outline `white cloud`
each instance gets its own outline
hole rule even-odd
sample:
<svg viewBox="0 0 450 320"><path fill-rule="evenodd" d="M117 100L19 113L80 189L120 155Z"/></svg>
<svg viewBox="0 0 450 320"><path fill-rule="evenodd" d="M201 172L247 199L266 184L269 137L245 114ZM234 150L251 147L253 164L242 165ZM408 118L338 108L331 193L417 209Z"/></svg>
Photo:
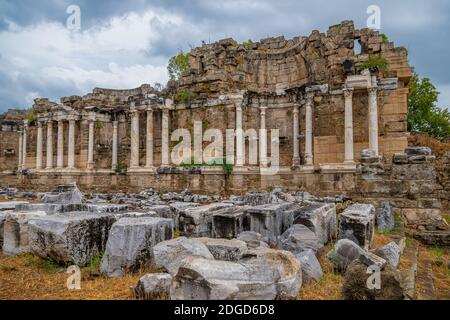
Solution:
<svg viewBox="0 0 450 320"><path fill-rule="evenodd" d="M56 94L51 86L56 84L59 88L74 89L64 94L84 94L90 91L95 87L128 88L136 87L144 83L167 82L166 59L155 59L145 54L160 37L159 31L166 25L176 28L183 28L183 22L180 17L169 13L156 12L149 10L140 14L131 13L118 17L111 18L108 22L80 32L72 32L60 23L46 22L23 28L13 24L5 31L0 32L0 47L2 51L0 62L0 73L9 79L0 79L2 83L9 85L20 95L16 98L17 107L30 106L31 100L41 92L49 91ZM39 87L46 87L46 90L40 90ZM156 20L158 27L153 27ZM4 87L3 92L9 91Z"/></svg>

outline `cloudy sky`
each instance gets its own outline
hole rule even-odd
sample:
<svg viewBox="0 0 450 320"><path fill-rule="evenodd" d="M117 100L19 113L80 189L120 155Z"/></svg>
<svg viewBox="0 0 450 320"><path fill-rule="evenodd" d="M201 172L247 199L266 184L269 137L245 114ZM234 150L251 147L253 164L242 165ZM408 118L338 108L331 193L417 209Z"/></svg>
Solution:
<svg viewBox="0 0 450 320"><path fill-rule="evenodd" d="M181 50L187 50L191 47L229 37L242 41L248 39L258 40L265 37L283 35L290 37L309 34L314 28L324 32L329 26L345 20L354 20L357 27L365 27L368 16L366 12L369 5L378 5L381 9L381 32L386 34L398 46L405 46L409 51L410 63L420 75L430 77L441 93L440 106L450 107L450 0L411 0L407 1L369 0L328 1L322 0L307 1L293 0L247 0L138 0L124 1L118 0L100 1L78 0L0 0L0 112L12 108L29 108L36 97L47 97L56 101L62 96L77 94L84 95L95 87L122 88L136 87L143 83L165 83L167 79L166 64L169 58ZM75 31L67 29L67 8L71 5L78 5L81 10L81 30Z"/></svg>

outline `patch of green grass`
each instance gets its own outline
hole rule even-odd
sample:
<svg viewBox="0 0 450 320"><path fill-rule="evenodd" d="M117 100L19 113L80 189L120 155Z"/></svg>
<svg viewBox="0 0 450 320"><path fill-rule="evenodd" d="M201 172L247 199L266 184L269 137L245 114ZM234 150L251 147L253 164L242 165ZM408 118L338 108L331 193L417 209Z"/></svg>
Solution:
<svg viewBox="0 0 450 320"><path fill-rule="evenodd" d="M430 251L432 255L436 258L440 258L444 255L444 251L443 248L442 248L438 246L434 246L430 248Z"/></svg>
<svg viewBox="0 0 450 320"><path fill-rule="evenodd" d="M43 270L48 273L54 273L58 272L61 268L65 266L58 263L52 260L47 260L31 254L24 254L23 256L25 260L25 264L28 266L35 266Z"/></svg>
<svg viewBox="0 0 450 320"><path fill-rule="evenodd" d="M174 232L174 238L177 238L181 236L181 233L179 229L175 229Z"/></svg>
<svg viewBox="0 0 450 320"><path fill-rule="evenodd" d="M91 257L88 262L87 267L93 269L97 269L99 268L102 256L99 253L98 255Z"/></svg>
<svg viewBox="0 0 450 320"><path fill-rule="evenodd" d="M413 245L413 240L410 238L406 238L405 242L405 246L409 248L410 247Z"/></svg>
<svg viewBox="0 0 450 320"><path fill-rule="evenodd" d="M442 214L442 218L449 224L450 224L450 213L444 213L446 214Z"/></svg>
<svg viewBox="0 0 450 320"><path fill-rule="evenodd" d="M390 230L383 230L382 234L386 236L395 235L404 235L404 220L402 216L400 215L394 215L394 220L395 222L394 229Z"/></svg>

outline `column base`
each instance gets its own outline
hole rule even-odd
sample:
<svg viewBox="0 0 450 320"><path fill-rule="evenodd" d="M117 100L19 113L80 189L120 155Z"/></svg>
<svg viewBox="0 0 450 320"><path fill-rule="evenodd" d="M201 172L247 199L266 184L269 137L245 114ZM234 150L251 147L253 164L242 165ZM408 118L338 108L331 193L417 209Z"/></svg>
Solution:
<svg viewBox="0 0 450 320"><path fill-rule="evenodd" d="M300 158L298 157L294 157L292 160L292 167L297 168L300 166Z"/></svg>
<svg viewBox="0 0 450 320"><path fill-rule="evenodd" d="M355 172L356 170L356 164L354 163L335 163L331 164L320 164L320 166L321 172L325 173L348 172Z"/></svg>
<svg viewBox="0 0 450 320"><path fill-rule="evenodd" d="M313 173L314 171L314 166L311 164L307 165L305 165L300 167L300 171L304 173Z"/></svg>

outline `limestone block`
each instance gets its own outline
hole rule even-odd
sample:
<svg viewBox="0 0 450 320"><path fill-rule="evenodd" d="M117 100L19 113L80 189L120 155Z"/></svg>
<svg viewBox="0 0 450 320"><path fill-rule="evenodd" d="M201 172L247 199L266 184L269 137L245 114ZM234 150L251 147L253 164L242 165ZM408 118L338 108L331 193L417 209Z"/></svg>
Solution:
<svg viewBox="0 0 450 320"><path fill-rule="evenodd" d="M302 271L302 275L303 283L308 283L314 281L319 281L323 275L323 271L314 251L308 248L307 250L294 254L296 258L300 263Z"/></svg>
<svg viewBox="0 0 450 320"><path fill-rule="evenodd" d="M243 241L235 239L227 240L229 239L221 239L207 238L193 238L200 241L204 243L215 259L219 260L230 261L238 261L247 250L247 244Z"/></svg>
<svg viewBox="0 0 450 320"><path fill-rule="evenodd" d="M248 248L268 247L268 245L266 242L262 241L262 235L256 232L252 231L245 231L240 233L237 237L237 239L243 241L247 244Z"/></svg>
<svg viewBox="0 0 450 320"><path fill-rule="evenodd" d="M189 256L196 256L208 259L215 259L206 246L201 241L184 237L179 237L174 239L160 242L153 247L153 251L154 263L156 267L163 268L167 270L172 275L176 275L179 267L183 259Z"/></svg>
<svg viewBox="0 0 450 320"><path fill-rule="evenodd" d="M57 188L50 193L45 194L41 199L42 203L47 203L70 204L80 204L84 202L84 197L80 190L77 187L75 183L71 184L58 186Z"/></svg>
<svg viewBox="0 0 450 320"><path fill-rule="evenodd" d="M285 212L293 206L293 203L281 202L283 203L268 204L252 207L245 211L249 214L250 220L250 230L261 234L267 240L272 243L277 243L277 239L289 226L284 226L284 218Z"/></svg>
<svg viewBox="0 0 450 320"><path fill-rule="evenodd" d="M101 261L100 270L102 274L112 277L115 276L122 276L128 271L134 271L147 264L151 261L153 254L153 246L162 241L169 240L173 238L173 220L164 218L146 217L140 218L122 218L113 224L110 231L106 245L106 249Z"/></svg>
<svg viewBox="0 0 450 320"><path fill-rule="evenodd" d="M184 260L172 284L170 292L173 300L268 300L272 300L276 298L284 299L296 297L302 284L300 264L291 253L278 250L266 249L266 252L256 252L245 260L241 260L239 263L226 261L212 260L195 257L189 257Z"/></svg>
<svg viewBox="0 0 450 320"><path fill-rule="evenodd" d="M178 218L179 224L178 224L181 234L190 236L203 237L212 237L212 226L213 216L216 211L225 208L234 206L230 203L213 203L206 205L185 209L180 212Z"/></svg>
<svg viewBox="0 0 450 320"><path fill-rule="evenodd" d="M29 239L29 220L33 218L42 216L46 216L46 213L42 211L37 211L33 212L10 212L4 215L3 230L3 254L8 256L17 254L26 253L30 251Z"/></svg>
<svg viewBox="0 0 450 320"><path fill-rule="evenodd" d="M327 244L331 240L336 237L337 230L336 213L336 205L333 203L315 203L308 206L300 207L294 211L294 217L293 224L302 224L306 226L315 233L317 237L322 244Z"/></svg>
<svg viewBox="0 0 450 320"><path fill-rule="evenodd" d="M333 262L336 267L340 270L345 270L354 260L358 259L361 254L365 251L354 242L350 240L346 239L341 239L336 242L334 246L327 254L327 258Z"/></svg>
<svg viewBox="0 0 450 320"><path fill-rule="evenodd" d="M212 223L212 236L216 238L224 238L228 239L235 238L242 232L250 229L248 214L244 211L249 207L243 206L235 206L231 207L218 210L213 214Z"/></svg>
<svg viewBox="0 0 450 320"><path fill-rule="evenodd" d="M171 209L171 213L162 214L164 218L170 218L174 220L176 229L179 229L179 213L188 208L197 207L201 205L197 203L187 202L174 202L169 205L170 209Z"/></svg>
<svg viewBox="0 0 450 320"><path fill-rule="evenodd" d="M376 223L378 227L378 231L380 232L387 231L394 229L395 225L394 215L392 209L392 208L389 202L382 202L378 208L376 210Z"/></svg>
<svg viewBox="0 0 450 320"><path fill-rule="evenodd" d="M392 241L392 242L389 243L381 247L375 249L371 251L371 252L384 259L392 266L396 268L398 265L400 260L401 250L400 246L396 243Z"/></svg>
<svg viewBox="0 0 450 320"><path fill-rule="evenodd" d="M80 266L86 265L91 259L105 251L109 230L116 219L113 215L85 213L67 213L63 215L58 215L42 217L30 219L29 224L29 235L30 251L34 254L41 257L63 262L72 262Z"/></svg>
<svg viewBox="0 0 450 320"><path fill-rule="evenodd" d="M160 298L168 298L170 294L170 288L172 280L172 275L165 273L153 273L151 274L147 274L140 278L134 290L135 295L137 299L146 300L152 300Z"/></svg>
<svg viewBox="0 0 450 320"><path fill-rule="evenodd" d="M314 253L318 253L323 247L322 241L319 241L315 233L305 226L300 224L295 224L284 232L279 239L279 246L281 249L289 251L295 254L304 251L308 250L312 250Z"/></svg>
<svg viewBox="0 0 450 320"><path fill-rule="evenodd" d="M369 246L372 243L374 234L375 216L375 210L372 205L364 204L354 204L343 211L339 217L339 230L338 239L348 239L354 242L367 250Z"/></svg>

